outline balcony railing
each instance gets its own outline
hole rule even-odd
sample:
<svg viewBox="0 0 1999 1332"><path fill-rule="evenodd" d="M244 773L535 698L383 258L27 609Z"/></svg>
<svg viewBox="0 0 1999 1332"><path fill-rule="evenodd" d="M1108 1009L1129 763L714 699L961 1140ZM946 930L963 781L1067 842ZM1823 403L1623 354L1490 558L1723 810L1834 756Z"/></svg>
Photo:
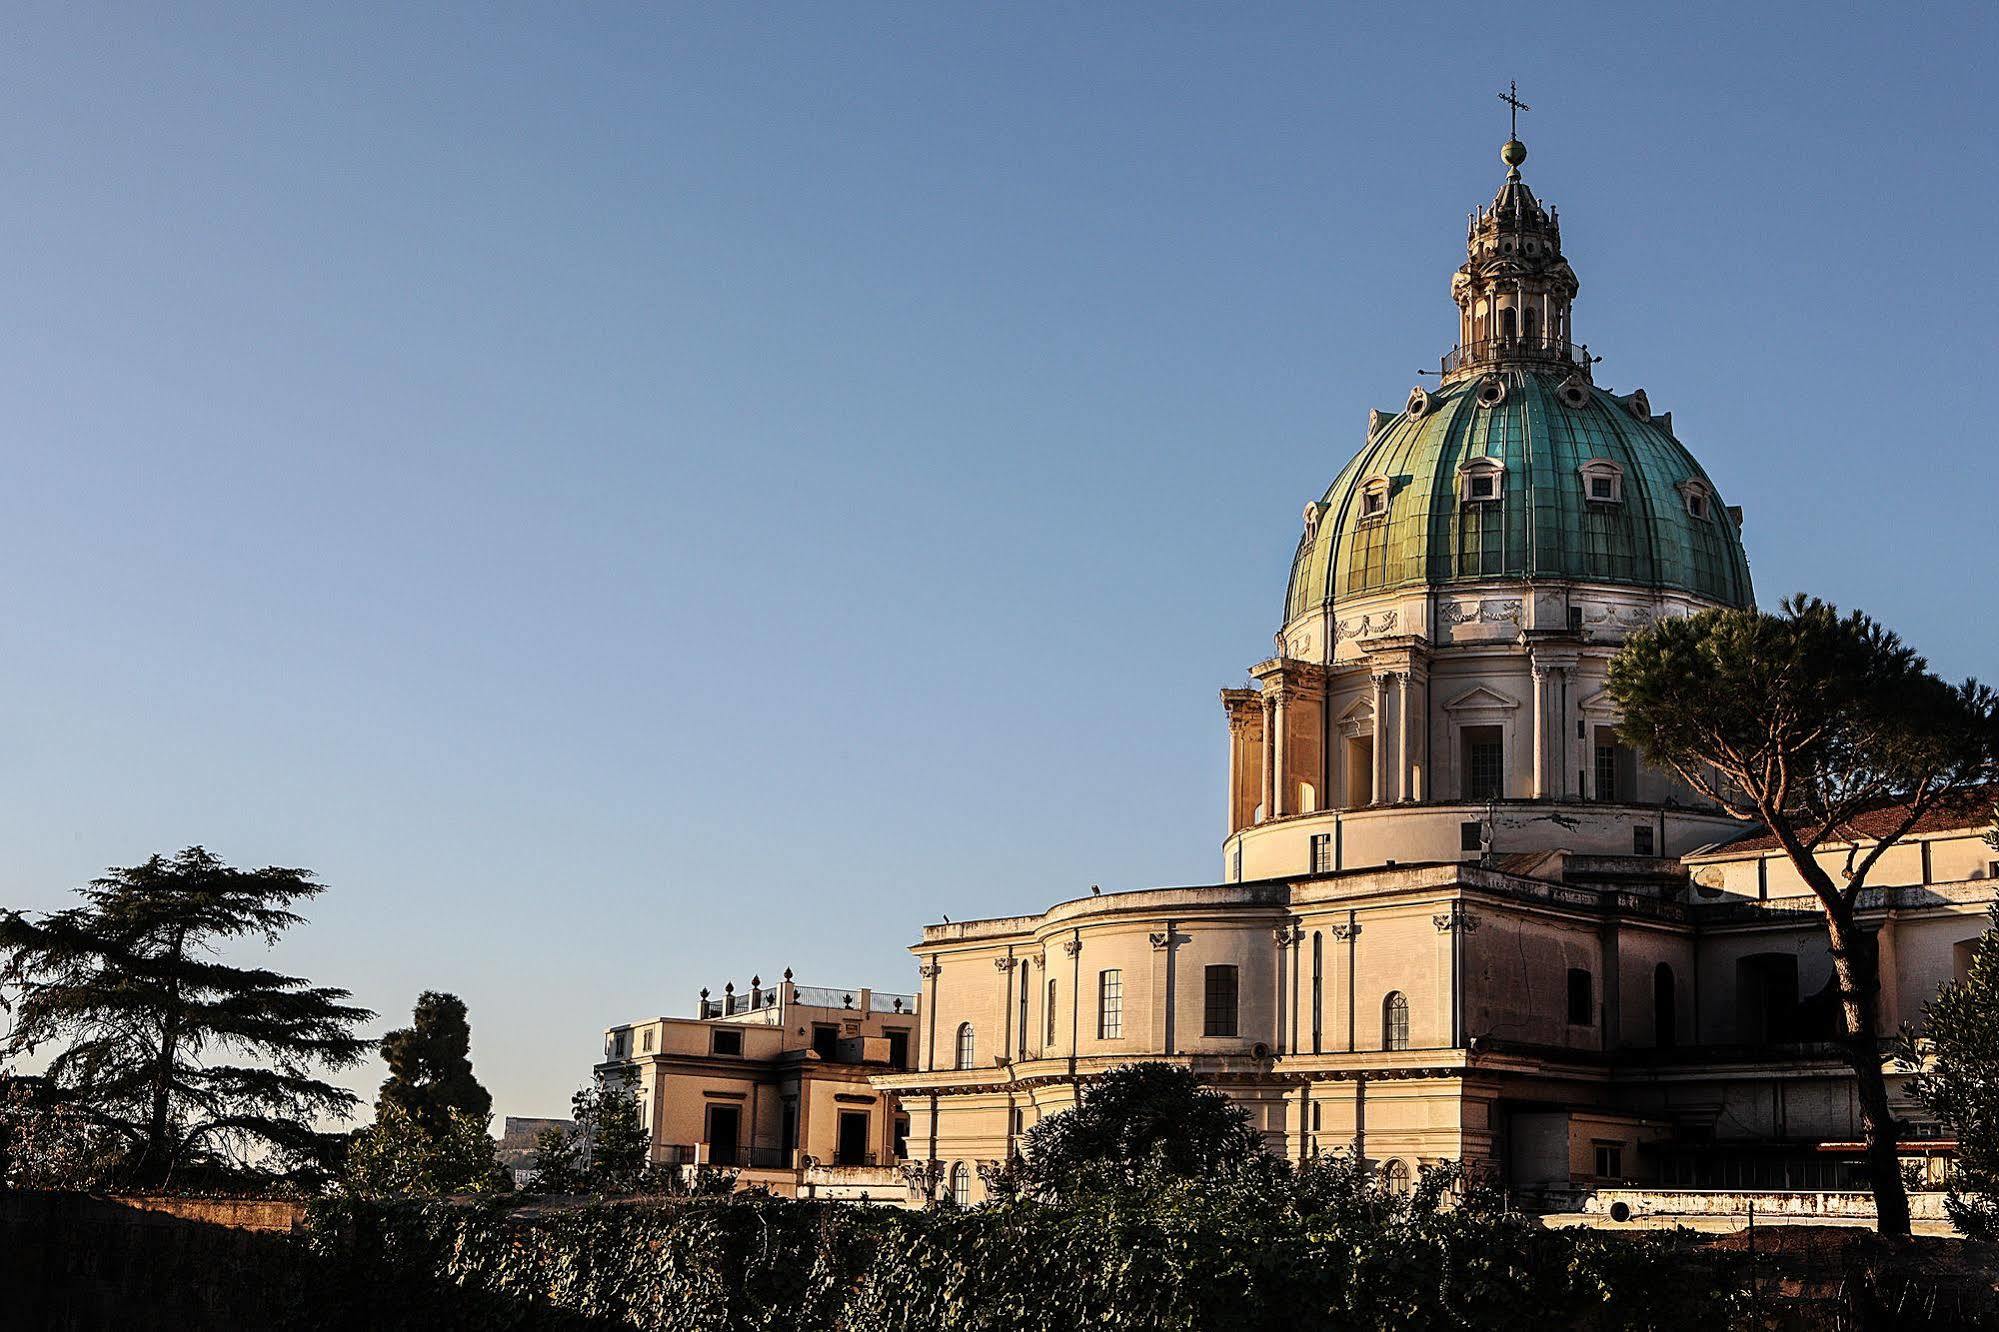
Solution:
<svg viewBox="0 0 1999 1332"><path fill-rule="evenodd" d="M1563 339L1555 339L1536 336L1488 339L1460 345L1441 360L1441 373L1447 376L1469 367L1505 361L1545 362L1587 370L1592 363L1586 346Z"/></svg>
<svg viewBox="0 0 1999 1332"><path fill-rule="evenodd" d="M787 1169L792 1166L792 1153L787 1149L762 1146L754 1147L740 1146L733 1148L711 1145L707 1149L708 1164L722 1168Z"/></svg>
<svg viewBox="0 0 1999 1332"><path fill-rule="evenodd" d="M655 1165L670 1167L684 1167L696 1165L698 1159L712 1166L723 1168L787 1169L792 1167L792 1153L789 1149L770 1146L726 1146L710 1144L655 1144L652 1149L652 1160Z"/></svg>
<svg viewBox="0 0 1999 1332"><path fill-rule="evenodd" d="M837 1009L858 1009L862 1000L863 990L808 986L791 986L791 1002L803 1006ZM915 1011L916 996L875 990L869 993L870 1010L875 1013L893 1012L906 1013Z"/></svg>
<svg viewBox="0 0 1999 1332"><path fill-rule="evenodd" d="M778 991L774 988L754 995L726 995L721 999L705 999L700 1001L698 1017L705 1020L728 1017L748 1017L773 1025L778 1022Z"/></svg>
<svg viewBox="0 0 1999 1332"><path fill-rule="evenodd" d="M742 1018L774 1024L778 1022L780 1005L787 1005L859 1011L865 1005L873 1013L914 1013L918 996L856 987L848 988L796 985L787 981L767 988L755 986L746 994L727 989L719 999L704 991L696 1010L699 1019Z"/></svg>

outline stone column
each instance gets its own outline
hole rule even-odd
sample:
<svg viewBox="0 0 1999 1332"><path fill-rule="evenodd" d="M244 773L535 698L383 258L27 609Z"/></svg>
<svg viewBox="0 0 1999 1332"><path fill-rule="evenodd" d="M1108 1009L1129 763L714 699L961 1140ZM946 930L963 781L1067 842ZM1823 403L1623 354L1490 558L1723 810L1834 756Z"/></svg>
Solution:
<svg viewBox="0 0 1999 1332"><path fill-rule="evenodd" d="M1259 805L1263 803L1264 771L1267 761L1264 745L1264 707L1258 689L1222 690L1227 719L1229 742L1229 800L1227 814L1227 834L1232 835L1255 822Z"/></svg>
<svg viewBox="0 0 1999 1332"><path fill-rule="evenodd" d="M1532 798L1545 799L1549 793L1547 774L1548 752L1547 686L1545 669L1537 662L1532 665Z"/></svg>
<svg viewBox="0 0 1999 1332"><path fill-rule="evenodd" d="M1288 748L1288 692L1281 687L1275 693L1272 711L1274 780L1269 797L1269 804L1273 817L1282 817L1292 812L1290 805L1291 786Z"/></svg>
<svg viewBox="0 0 1999 1332"><path fill-rule="evenodd" d="M1378 805L1389 800L1387 766L1389 740L1389 704L1388 673L1384 671L1372 674L1374 720L1371 804Z"/></svg>
<svg viewBox="0 0 1999 1332"><path fill-rule="evenodd" d="M1274 979L1275 983L1274 1004L1274 1025L1272 1049L1279 1054L1285 1053L1287 1031L1285 998L1287 985L1287 974L1289 927L1280 925L1274 928L1272 934L1275 950Z"/></svg>
<svg viewBox="0 0 1999 1332"><path fill-rule="evenodd" d="M1229 772L1228 779L1225 837L1233 835L1241 826L1238 819L1245 782L1245 775L1242 770L1243 762L1242 727L1232 711L1228 717Z"/></svg>
<svg viewBox="0 0 1999 1332"><path fill-rule="evenodd" d="M1409 800L1409 773L1410 747L1407 722L1409 711L1409 685L1407 671L1393 673L1396 714L1396 723L1392 729L1394 748L1392 799L1398 802Z"/></svg>
<svg viewBox="0 0 1999 1332"><path fill-rule="evenodd" d="M941 974L941 966L934 956L919 968L919 974L928 984L928 995L923 1004L927 1012L927 1039L928 1053L924 1066L926 1071L937 1069L935 1045L936 1041L938 993L938 978ZM800 1088L801 1117L805 1098L804 1089ZM801 1139L802 1143L802 1124L801 1120Z"/></svg>
<svg viewBox="0 0 1999 1332"><path fill-rule="evenodd" d="M1277 729L1275 717L1275 699L1267 692L1262 700L1264 718L1262 818L1266 822L1274 817L1274 805L1279 766Z"/></svg>
<svg viewBox="0 0 1999 1332"><path fill-rule="evenodd" d="M1534 678L1535 798L1564 799L1574 796L1575 779L1569 760L1574 748L1568 739L1567 669L1577 661L1573 654L1543 654L1537 650L1531 659Z"/></svg>
<svg viewBox="0 0 1999 1332"><path fill-rule="evenodd" d="M1355 1052L1357 1035L1356 1007L1357 995L1356 986L1357 938L1361 930L1354 911L1348 910L1347 921L1333 923L1327 928L1331 937L1345 944L1345 992L1342 1006L1345 1014L1346 1035L1345 1048L1348 1053ZM1339 999L1339 989L1335 986L1335 998Z"/></svg>
<svg viewBox="0 0 1999 1332"><path fill-rule="evenodd" d="M1427 799L1430 787L1429 758L1430 728L1427 671L1412 668L1407 677L1404 724L1410 750L1408 799L1418 802Z"/></svg>
<svg viewBox="0 0 1999 1332"><path fill-rule="evenodd" d="M1550 760L1555 769L1550 793L1562 799L1572 798L1575 779L1568 757L1574 750L1568 739L1570 735L1567 701L1567 669L1561 665L1552 665L1549 672L1551 677L1549 710L1552 754Z"/></svg>
<svg viewBox="0 0 1999 1332"><path fill-rule="evenodd" d="M1010 955L993 959L994 966L1005 977L1002 1025L1002 1038L999 1048L999 1055L1006 1060L1011 1060L1014 1051L1013 1034L1013 1024L1015 1016L1014 987L1014 977L1015 959Z"/></svg>
<svg viewBox="0 0 1999 1332"><path fill-rule="evenodd" d="M1461 902L1454 900L1446 905L1445 910L1433 916L1433 922L1440 935L1445 937L1446 957L1443 961L1448 970L1448 986L1450 1017L1450 1043L1452 1048L1463 1048L1466 1043L1463 1004L1464 974L1464 935L1478 928L1479 920L1465 909Z"/></svg>

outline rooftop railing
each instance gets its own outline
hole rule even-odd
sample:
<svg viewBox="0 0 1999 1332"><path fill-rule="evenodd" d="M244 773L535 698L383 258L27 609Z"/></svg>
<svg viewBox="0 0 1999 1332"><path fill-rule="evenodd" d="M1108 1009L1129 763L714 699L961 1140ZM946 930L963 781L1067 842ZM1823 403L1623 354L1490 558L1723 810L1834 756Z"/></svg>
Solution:
<svg viewBox="0 0 1999 1332"><path fill-rule="evenodd" d="M744 1018L752 1022L777 1022L780 1005L786 1005L859 1011L864 1007L872 1013L914 1013L917 1005L917 995L853 987L848 988L798 985L788 980L766 988L754 981L749 993L737 993L730 985L719 998L704 990L697 1004L697 1017L701 1019Z"/></svg>
<svg viewBox="0 0 1999 1332"><path fill-rule="evenodd" d="M1488 339L1459 345L1441 360L1441 373L1447 376L1468 368L1507 361L1543 362L1587 370L1592 363L1587 347L1567 340L1535 336Z"/></svg>

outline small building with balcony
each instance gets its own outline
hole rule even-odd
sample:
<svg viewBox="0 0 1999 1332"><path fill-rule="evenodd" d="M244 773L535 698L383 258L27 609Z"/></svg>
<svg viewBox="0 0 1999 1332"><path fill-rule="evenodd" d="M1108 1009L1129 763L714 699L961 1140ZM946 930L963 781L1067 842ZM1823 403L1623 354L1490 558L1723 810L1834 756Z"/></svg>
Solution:
<svg viewBox="0 0 1999 1332"><path fill-rule="evenodd" d="M703 1165L737 1172L738 1187L760 1186L782 1196L813 1196L902 1202L907 1193L897 1168L907 1127L894 1097L871 1086L870 1077L913 1068L917 998L863 987L833 988L796 985L788 968L778 984L767 987L755 976L744 993L728 983L719 997L702 989L694 1017L660 1017L607 1028L599 1076L633 1076L642 1118L650 1128L654 1165L691 1171Z"/></svg>

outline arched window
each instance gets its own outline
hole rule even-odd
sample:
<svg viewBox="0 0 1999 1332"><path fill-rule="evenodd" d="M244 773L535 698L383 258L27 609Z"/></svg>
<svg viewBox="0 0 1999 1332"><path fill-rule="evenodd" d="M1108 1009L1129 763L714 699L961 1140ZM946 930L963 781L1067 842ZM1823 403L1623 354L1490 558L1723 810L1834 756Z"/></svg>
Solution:
<svg viewBox="0 0 1999 1332"><path fill-rule="evenodd" d="M1505 340L1510 340L1515 337L1516 329L1516 315L1514 309L1510 307L1505 307L1500 310L1500 337Z"/></svg>
<svg viewBox="0 0 1999 1332"><path fill-rule="evenodd" d="M1409 1049L1409 1005L1402 992L1390 992L1383 1001L1383 1049L1393 1051Z"/></svg>
<svg viewBox="0 0 1999 1332"><path fill-rule="evenodd" d="M957 1030L955 1067L959 1069L968 1069L974 1067L975 1055L975 1039L973 1025L968 1022L960 1025Z"/></svg>
<svg viewBox="0 0 1999 1332"><path fill-rule="evenodd" d="M1672 968L1662 961L1655 968L1653 981L1655 1045L1660 1048L1670 1048L1676 1044L1676 1003L1675 980Z"/></svg>
<svg viewBox="0 0 1999 1332"><path fill-rule="evenodd" d="M968 1207L971 1201L970 1172L965 1162L956 1162L951 1167L949 1175L950 1196L954 1204L960 1207Z"/></svg>
<svg viewBox="0 0 1999 1332"><path fill-rule="evenodd" d="M1385 1191L1396 1196L1406 1195L1410 1189L1410 1170L1407 1164L1399 1159L1390 1159L1382 1166L1382 1180Z"/></svg>
<svg viewBox="0 0 1999 1332"><path fill-rule="evenodd" d="M1538 316L1537 311L1534 307L1530 306L1524 310L1524 329L1526 338L1531 342L1535 340L1538 330Z"/></svg>

